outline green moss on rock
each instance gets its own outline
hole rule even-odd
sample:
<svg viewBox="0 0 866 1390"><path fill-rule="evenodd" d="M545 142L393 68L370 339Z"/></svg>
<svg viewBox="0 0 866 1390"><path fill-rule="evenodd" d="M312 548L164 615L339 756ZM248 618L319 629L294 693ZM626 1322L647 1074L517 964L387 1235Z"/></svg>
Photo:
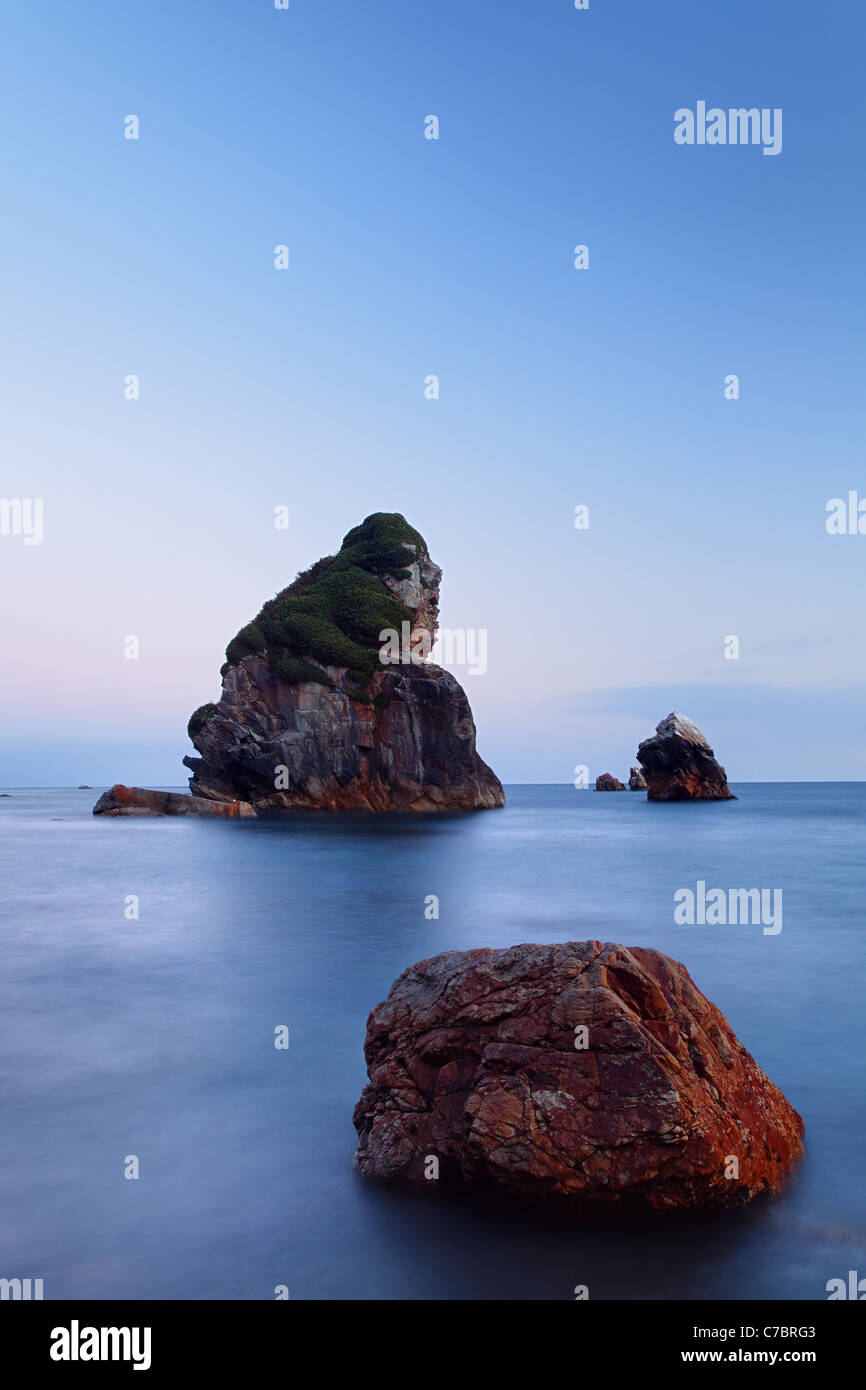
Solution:
<svg viewBox="0 0 866 1390"><path fill-rule="evenodd" d="M402 622L412 620L412 611L396 599L379 576L384 574L399 579L407 578L415 557L428 555L425 540L399 514L375 513L347 534L337 555L323 557L265 604L255 619L242 628L226 649L227 666L233 666L252 654L265 654L276 674L287 681L330 683L323 666L347 668L360 690L354 698L362 699L373 674L378 668L379 633L385 628L399 628Z"/></svg>
<svg viewBox="0 0 866 1390"><path fill-rule="evenodd" d="M302 659L291 657L281 657L272 663L274 671L280 678L292 683L308 682L329 685L330 681L327 672L315 665Z"/></svg>
<svg viewBox="0 0 866 1390"><path fill-rule="evenodd" d="M207 703L197 708L190 717L188 724L188 734L191 739L217 714L217 706L213 703Z"/></svg>
<svg viewBox="0 0 866 1390"><path fill-rule="evenodd" d="M368 570L389 574L397 578L405 578L408 572L406 543L412 545L416 554L408 562L417 557L429 555L426 543L420 533L410 526L401 514L376 513L368 517L344 537L340 553L354 564Z"/></svg>
<svg viewBox="0 0 866 1390"><path fill-rule="evenodd" d="M267 643L264 634L258 622L254 621L242 628L231 642L226 650L226 656L229 663L236 664L248 655L265 652Z"/></svg>

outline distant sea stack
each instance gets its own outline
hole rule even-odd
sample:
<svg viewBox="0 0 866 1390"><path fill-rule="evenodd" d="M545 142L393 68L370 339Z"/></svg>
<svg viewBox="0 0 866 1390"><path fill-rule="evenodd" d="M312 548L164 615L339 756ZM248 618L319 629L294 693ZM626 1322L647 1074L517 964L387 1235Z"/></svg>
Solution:
<svg viewBox="0 0 866 1390"><path fill-rule="evenodd" d="M621 782L610 773L606 773L597 777L595 788L596 791L621 791L625 790L624 784Z"/></svg>
<svg viewBox="0 0 866 1390"><path fill-rule="evenodd" d="M803 1121L733 1033L721 1012L701 994L682 965L654 950L591 941L445 952L406 969L368 1019L365 1049L369 1081L353 1114L359 1140L355 1163L366 1178L435 1192L444 1188L487 1187L513 1198L538 1199L586 1218L624 1211L740 1206L761 1192L777 1192L802 1150Z"/></svg>
<svg viewBox="0 0 866 1390"><path fill-rule="evenodd" d="M185 756L193 797L250 803L257 812L304 809L392 811L471 810L503 806L505 798L500 781L476 752L476 730L467 697L454 676L430 663L411 661L406 636L416 652L430 651L437 629L441 570L431 559L424 539L398 514L375 513L347 534L337 555L322 558L268 602L228 645L220 701L197 709L187 731L200 757ZM398 662L384 665L380 657L385 629L402 635Z"/></svg>
<svg viewBox="0 0 866 1390"><path fill-rule="evenodd" d="M639 767L633 765L630 770L628 786L630 791L647 790L647 783Z"/></svg>
<svg viewBox="0 0 866 1390"><path fill-rule="evenodd" d="M728 788L725 770L715 759L712 747L694 722L678 712L672 712L656 726L656 734L639 744L637 758L642 767L648 790L647 799L653 801L720 800L737 799Z"/></svg>

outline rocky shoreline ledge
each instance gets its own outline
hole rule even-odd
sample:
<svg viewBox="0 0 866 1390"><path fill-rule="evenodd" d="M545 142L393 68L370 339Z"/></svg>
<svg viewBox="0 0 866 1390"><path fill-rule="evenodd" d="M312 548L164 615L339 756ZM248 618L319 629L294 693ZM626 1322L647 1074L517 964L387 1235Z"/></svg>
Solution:
<svg viewBox="0 0 866 1390"><path fill-rule="evenodd" d="M250 804L242 801L222 802L195 797L187 794L146 789L116 784L99 797L92 814L113 817L132 817L194 815L235 819L256 817L256 813Z"/></svg>

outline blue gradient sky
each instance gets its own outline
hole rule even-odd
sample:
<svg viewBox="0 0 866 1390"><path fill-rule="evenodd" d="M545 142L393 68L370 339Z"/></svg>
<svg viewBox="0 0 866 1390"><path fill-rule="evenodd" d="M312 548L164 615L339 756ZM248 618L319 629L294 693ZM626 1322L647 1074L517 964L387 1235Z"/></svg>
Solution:
<svg viewBox="0 0 866 1390"><path fill-rule="evenodd" d="M45 498L44 544L0 535L4 648L0 780L8 785L182 782L188 713L217 695L225 642L269 597L372 510L403 511L444 569L442 623L489 630L488 673L464 679L479 729L479 750L505 781L569 781L576 763L624 774L638 742L674 706L702 725L733 780L864 778L863 536L828 537L825 502L866 484L863 456L863 9L853 3L671 4L495 0L295 0L286 14L265 0L19 7L4 19L1 259L4 355L0 496ZM697 103L784 108L784 151L675 146L673 112ZM290 271L273 270L275 244L291 247ZM590 270L573 270L574 244L590 246ZM141 400L123 400L126 374L140 375ZM125 635L140 637L141 660L123 660ZM290 507L290 531L274 531L273 507ZM577 503L590 506L590 531L572 527ZM426 374L440 375L441 399L424 400ZM741 399L724 400L726 374L740 375ZM428 113L441 118L439 142L422 138ZM140 116L140 141L122 138L128 113ZM741 660L724 660L726 635L739 635Z"/></svg>

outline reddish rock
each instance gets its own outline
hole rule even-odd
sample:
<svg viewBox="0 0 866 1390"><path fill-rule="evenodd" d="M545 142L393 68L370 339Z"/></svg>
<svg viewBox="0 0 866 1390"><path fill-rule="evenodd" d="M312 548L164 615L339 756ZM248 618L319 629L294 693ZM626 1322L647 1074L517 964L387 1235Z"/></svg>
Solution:
<svg viewBox="0 0 866 1390"><path fill-rule="evenodd" d="M673 711L656 726L656 734L639 744L637 755L645 776L649 801L713 800L737 799L728 787L725 770L716 760L711 746L699 728L690 719Z"/></svg>
<svg viewBox="0 0 866 1390"><path fill-rule="evenodd" d="M370 693L376 703L361 703L350 694L346 671L329 667L333 685L290 684L277 676L265 659L250 657L226 674L216 716L193 738L202 758L185 757L184 763L195 772L189 783L195 796L244 796L258 812L290 810L428 811L485 809L503 806L505 798L500 782L475 751L476 732L468 698L452 674L432 665L385 670L371 678Z"/></svg>
<svg viewBox="0 0 866 1390"><path fill-rule="evenodd" d="M255 817L256 813L248 803L241 801L219 801L195 797L190 795L126 786L122 784L117 784L99 798L93 809L93 814L115 817L130 816L198 815L202 816L232 818L246 818Z"/></svg>
<svg viewBox="0 0 866 1390"><path fill-rule="evenodd" d="M596 778L595 791L616 791L625 790L624 784L617 779L610 773L605 773Z"/></svg>
<svg viewBox="0 0 866 1390"><path fill-rule="evenodd" d="M628 785L630 790L634 791L639 790L647 790L647 783L639 767L631 766Z"/></svg>
<svg viewBox="0 0 866 1390"><path fill-rule="evenodd" d="M802 1120L732 1032L722 1013L699 992L683 966L654 950L592 941L443 953L407 969L368 1019L365 1052L370 1080L354 1112L359 1139L356 1163L365 1177L426 1188L486 1186L516 1197L547 1199L585 1217L625 1210L741 1205L760 1193L777 1191L802 1149ZM433 1157L439 1160L438 1180L427 1177Z"/></svg>

